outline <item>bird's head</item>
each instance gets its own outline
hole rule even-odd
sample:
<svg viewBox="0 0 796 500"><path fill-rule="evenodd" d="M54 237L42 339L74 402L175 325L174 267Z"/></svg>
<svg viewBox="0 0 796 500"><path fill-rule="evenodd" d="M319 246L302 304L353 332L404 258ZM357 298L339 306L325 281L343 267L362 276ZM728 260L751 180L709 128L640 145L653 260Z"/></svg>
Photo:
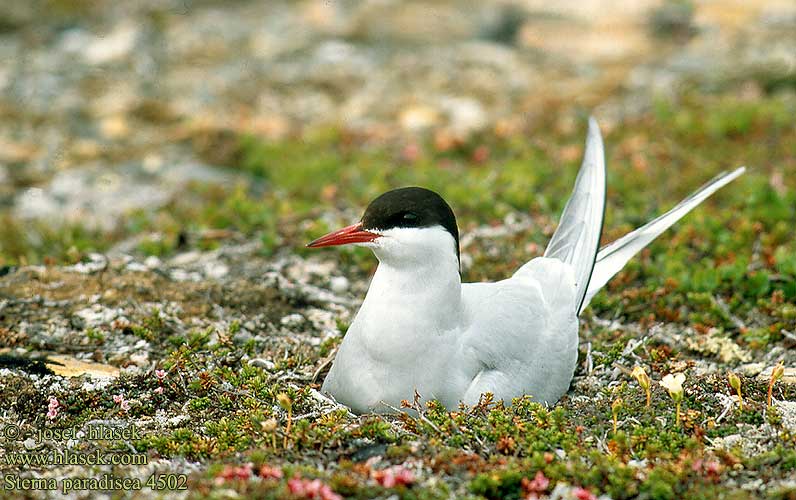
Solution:
<svg viewBox="0 0 796 500"><path fill-rule="evenodd" d="M418 187L407 187L389 191L379 196L369 204L360 222L328 234L308 244L309 248L353 244L371 248L380 261L399 267L405 265L415 266L431 264L439 260L455 255L458 263L459 253L459 237L455 217L451 208L440 195L430 190Z"/></svg>

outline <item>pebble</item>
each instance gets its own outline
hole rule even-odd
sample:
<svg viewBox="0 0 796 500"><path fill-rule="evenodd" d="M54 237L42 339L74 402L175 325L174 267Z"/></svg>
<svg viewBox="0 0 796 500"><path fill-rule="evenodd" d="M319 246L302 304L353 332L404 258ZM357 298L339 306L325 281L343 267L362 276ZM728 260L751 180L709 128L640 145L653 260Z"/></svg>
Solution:
<svg viewBox="0 0 796 500"><path fill-rule="evenodd" d="M765 363L749 363L738 366L738 371L742 374L749 377L755 376L761 373L765 368Z"/></svg>
<svg viewBox="0 0 796 500"><path fill-rule="evenodd" d="M254 358L248 361L248 365L268 370L272 370L276 365L271 361L263 358Z"/></svg>
<svg viewBox="0 0 796 500"><path fill-rule="evenodd" d="M202 254L198 251L190 251L181 253L173 257L170 261L170 265L177 266L184 266L195 262L199 260Z"/></svg>
<svg viewBox="0 0 796 500"><path fill-rule="evenodd" d="M144 367L148 366L149 362L149 354L146 352L140 352L142 353L137 353L129 355L129 360L134 364L140 367Z"/></svg>
<svg viewBox="0 0 796 500"><path fill-rule="evenodd" d="M399 122L402 128L411 132L419 132L430 128L438 123L439 119L439 112L435 109L429 106L413 105L401 111L399 117Z"/></svg>
<svg viewBox="0 0 796 500"><path fill-rule="evenodd" d="M792 433L796 432L796 401L776 401L774 404L777 409L782 420L782 425L791 431Z"/></svg>
<svg viewBox="0 0 796 500"><path fill-rule="evenodd" d="M343 276L335 276L330 279L330 286L331 290L335 293L343 293L349 290L350 284L349 280Z"/></svg>
<svg viewBox="0 0 796 500"><path fill-rule="evenodd" d="M303 324L305 320L304 316L298 313L294 313L288 315L281 318L280 322L283 326L290 327L295 327L299 326Z"/></svg>
<svg viewBox="0 0 796 500"><path fill-rule="evenodd" d="M126 266L126 270L130 271L131 272L148 272L150 269L145 265L141 263L133 261L134 262L129 262Z"/></svg>
<svg viewBox="0 0 796 500"><path fill-rule="evenodd" d="M156 256L149 256L144 260L144 265L149 269L156 269L161 267L162 265L162 261Z"/></svg>
<svg viewBox="0 0 796 500"><path fill-rule="evenodd" d="M219 279L225 276L229 273L229 267L225 263L216 261L212 261L205 264L204 269L205 275L210 278Z"/></svg>
<svg viewBox="0 0 796 500"><path fill-rule="evenodd" d="M112 309L106 308L99 304L95 304L89 307L81 309L75 312L74 316L78 318L82 321L84 327L95 327L108 324L123 314L123 311L119 309Z"/></svg>

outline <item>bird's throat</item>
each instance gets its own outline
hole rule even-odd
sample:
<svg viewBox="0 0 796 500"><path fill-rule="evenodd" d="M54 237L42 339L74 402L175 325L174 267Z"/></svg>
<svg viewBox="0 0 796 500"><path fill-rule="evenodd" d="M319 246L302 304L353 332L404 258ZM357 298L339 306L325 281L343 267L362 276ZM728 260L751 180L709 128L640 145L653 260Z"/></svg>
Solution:
<svg viewBox="0 0 796 500"><path fill-rule="evenodd" d="M422 317L428 322L426 326L439 331L445 331L459 327L462 317L461 279L458 270L458 261L452 260L448 262L438 262L433 265L396 268L384 262L380 263L374 275L361 310L360 315L365 314L371 321L379 316L385 321L394 321L408 325Z"/></svg>

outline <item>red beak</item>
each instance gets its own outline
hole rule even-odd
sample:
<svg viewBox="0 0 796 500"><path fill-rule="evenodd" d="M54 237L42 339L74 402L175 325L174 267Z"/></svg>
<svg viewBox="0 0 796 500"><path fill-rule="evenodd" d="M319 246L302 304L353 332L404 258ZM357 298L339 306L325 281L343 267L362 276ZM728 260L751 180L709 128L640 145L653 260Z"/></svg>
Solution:
<svg viewBox="0 0 796 500"><path fill-rule="evenodd" d="M369 232L362 229L362 223L357 223L330 233L311 242L306 246L311 248L341 245L353 243L370 242L382 235Z"/></svg>

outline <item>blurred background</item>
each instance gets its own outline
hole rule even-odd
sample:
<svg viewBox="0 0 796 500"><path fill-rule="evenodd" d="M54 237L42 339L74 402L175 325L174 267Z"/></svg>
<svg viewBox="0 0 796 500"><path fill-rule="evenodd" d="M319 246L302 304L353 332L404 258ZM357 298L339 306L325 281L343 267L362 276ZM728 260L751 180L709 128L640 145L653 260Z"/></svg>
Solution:
<svg viewBox="0 0 796 500"><path fill-rule="evenodd" d="M596 114L605 135L609 172L608 241L658 213L720 171L746 163L752 171L713 202L721 209L693 216L698 227L731 227L738 237L715 231L700 247L688 225L679 233L692 242L692 256L742 254L777 276L796 266L793 242L796 159L796 4L791 0L646 0L547 2L532 0L477 1L319 0L295 1L130 0L11 0L0 3L0 265L78 262L94 251L166 258L187 250L255 240L260 255L297 251L308 239L359 217L366 202L386 189L415 183L437 189L454 206L464 233L484 226L516 226L522 235L513 259L487 251L474 259L514 265L540 249L552 231L580 163L587 115ZM473 280L498 275L505 269L485 266L468 273Z"/></svg>

